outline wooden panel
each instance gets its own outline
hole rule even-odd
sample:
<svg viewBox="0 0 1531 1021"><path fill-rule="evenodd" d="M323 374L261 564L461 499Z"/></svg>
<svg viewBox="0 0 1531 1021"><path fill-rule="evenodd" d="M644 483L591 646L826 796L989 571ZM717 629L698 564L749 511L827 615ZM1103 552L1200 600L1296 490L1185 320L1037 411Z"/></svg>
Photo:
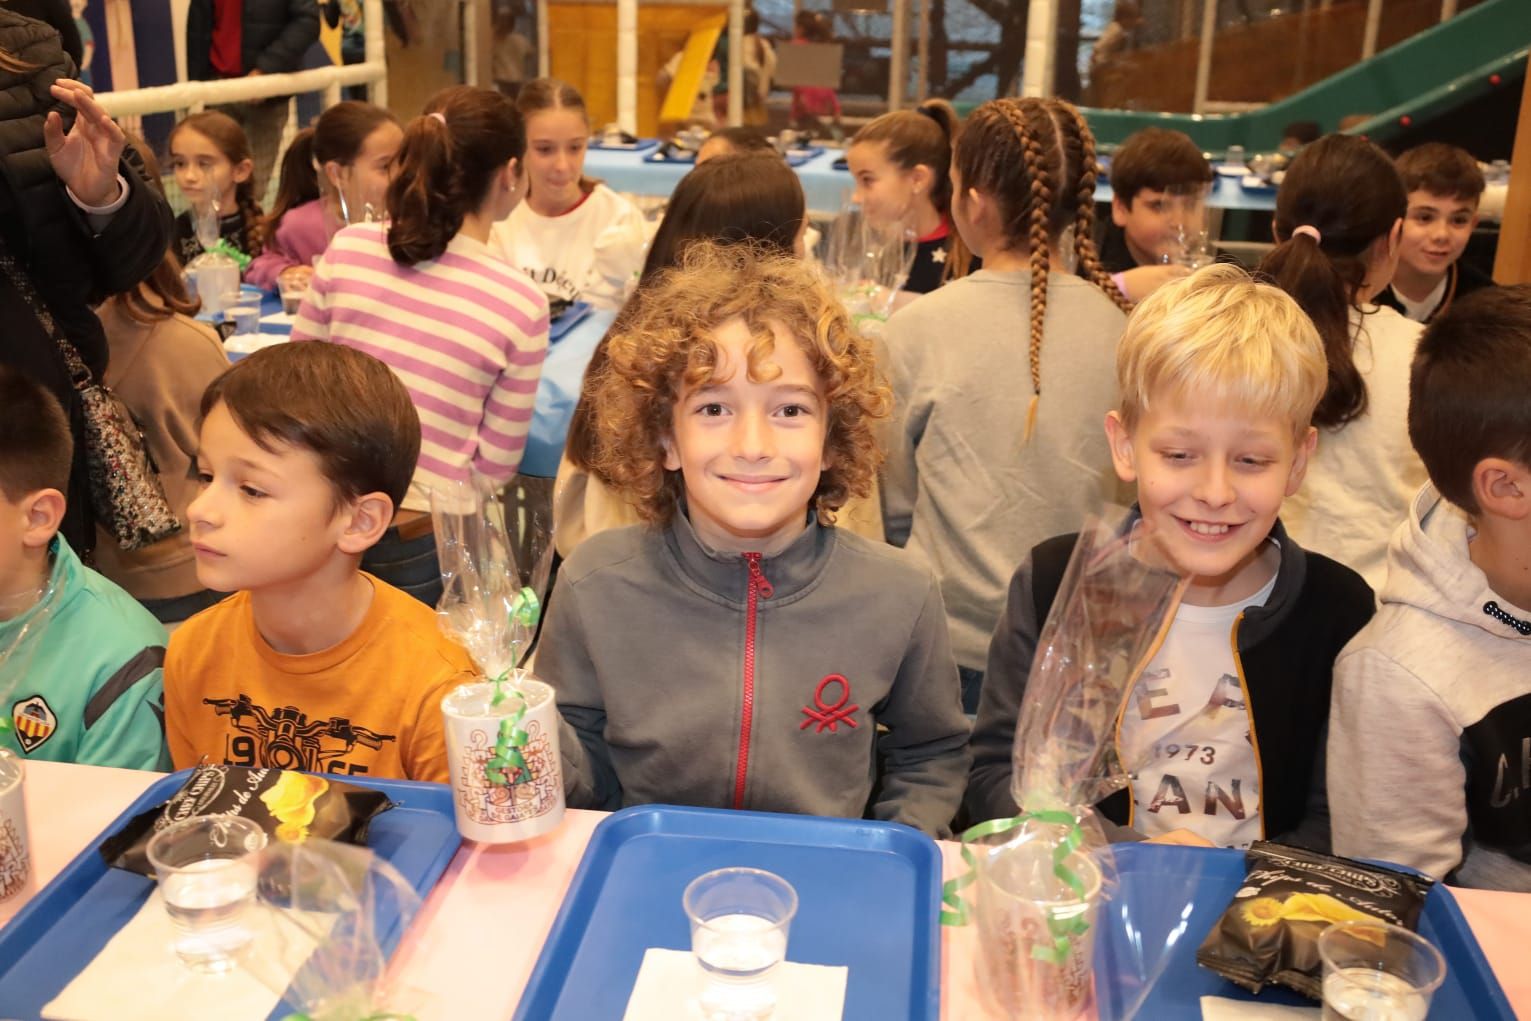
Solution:
<svg viewBox="0 0 1531 1021"><path fill-rule="evenodd" d="M549 3L550 73L576 87L585 100L594 131L616 119L616 12L613 4ZM657 113L663 97L655 85L659 72L672 55L681 51L694 23L709 16L727 12L727 6L651 4L645 2L639 6L637 91L638 133L652 137L658 127Z"/></svg>
<svg viewBox="0 0 1531 1021"><path fill-rule="evenodd" d="M1521 168L1518 174L1512 173L1502 220L1493 278L1501 284L1531 283L1531 173L1526 172L1531 166L1531 68L1528 68L1519 112L1511 165Z"/></svg>

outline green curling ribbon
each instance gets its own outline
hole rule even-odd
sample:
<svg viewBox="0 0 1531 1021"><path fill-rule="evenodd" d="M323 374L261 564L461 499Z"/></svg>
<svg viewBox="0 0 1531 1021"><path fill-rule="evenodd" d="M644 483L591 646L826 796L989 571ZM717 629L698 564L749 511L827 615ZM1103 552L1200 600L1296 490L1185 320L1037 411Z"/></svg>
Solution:
<svg viewBox="0 0 1531 1021"><path fill-rule="evenodd" d="M519 690L504 691L503 684L506 675L503 673L493 680L497 690L491 701L491 707L500 705L507 697L515 697L520 703L514 712L500 722L493 755L485 765L486 778L490 784L500 786L518 785L532 780L530 769L521 750L529 741L529 734L519 725L528 709L524 696Z"/></svg>
<svg viewBox="0 0 1531 1021"><path fill-rule="evenodd" d="M535 592L531 587L526 586L514 598L510 612L510 618L512 622L521 624L530 630L534 630L540 617L540 603Z"/></svg>
<svg viewBox="0 0 1531 1021"><path fill-rule="evenodd" d="M7 716L8 717L0 717L0 735L15 729L11 718Z"/></svg>
<svg viewBox="0 0 1531 1021"><path fill-rule="evenodd" d="M227 238L222 237L211 247L203 251L221 254L230 258L235 262L242 273L248 268L249 264L253 261L253 257L241 251L230 243Z"/></svg>
<svg viewBox="0 0 1531 1021"><path fill-rule="evenodd" d="M977 861L967 844L971 841L1017 829L1029 822L1066 827L1063 838L1052 851L1054 875L1080 898L1085 897L1084 881L1066 865L1068 857L1083 844L1083 834L1076 817L1067 811L1054 810L1023 813L1016 817L992 820L975 825L961 834L961 855L968 868L968 872L943 884L941 925L964 926L971 920L971 910L960 892L977 881ZM1063 919L1046 912L1051 944L1034 946L1031 953L1034 958L1060 966L1065 963L1074 940L1088 930L1089 926L1082 916Z"/></svg>

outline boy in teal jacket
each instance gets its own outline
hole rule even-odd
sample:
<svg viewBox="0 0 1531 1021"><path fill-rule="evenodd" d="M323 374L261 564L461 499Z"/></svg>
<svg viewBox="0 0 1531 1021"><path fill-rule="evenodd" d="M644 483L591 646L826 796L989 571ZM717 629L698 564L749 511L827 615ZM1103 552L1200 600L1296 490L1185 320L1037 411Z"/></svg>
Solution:
<svg viewBox="0 0 1531 1021"><path fill-rule="evenodd" d="M166 633L151 614L113 583L85 566L57 531L62 518L73 445L68 423L58 402L33 379L0 366L0 744L25 758L146 769L169 769L163 729L162 670Z"/></svg>

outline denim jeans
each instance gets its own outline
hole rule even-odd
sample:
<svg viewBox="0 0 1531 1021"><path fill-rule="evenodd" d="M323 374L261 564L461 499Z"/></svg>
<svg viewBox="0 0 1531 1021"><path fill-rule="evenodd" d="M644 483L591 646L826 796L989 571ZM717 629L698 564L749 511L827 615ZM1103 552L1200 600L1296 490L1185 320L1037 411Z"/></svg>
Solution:
<svg viewBox="0 0 1531 1021"><path fill-rule="evenodd" d="M364 554L362 568L382 580L400 589L434 609L443 591L434 533L430 532L407 541L400 539L396 528L390 528L379 542Z"/></svg>

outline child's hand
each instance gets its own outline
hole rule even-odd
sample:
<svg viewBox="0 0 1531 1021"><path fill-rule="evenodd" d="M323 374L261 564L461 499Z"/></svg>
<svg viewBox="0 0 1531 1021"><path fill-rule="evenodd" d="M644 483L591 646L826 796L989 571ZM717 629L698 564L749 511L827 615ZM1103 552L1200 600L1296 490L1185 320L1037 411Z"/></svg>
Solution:
<svg viewBox="0 0 1531 1021"><path fill-rule="evenodd" d="M1149 843L1167 845L1207 847L1214 847L1214 844L1188 829L1180 828L1150 839L1145 842Z"/></svg>
<svg viewBox="0 0 1531 1021"><path fill-rule="evenodd" d="M115 201L120 193L117 181L119 161L126 142L126 135L96 100L91 87L75 80L60 78L51 87L52 96L76 109L77 114L74 123L66 135L60 114L56 111L49 112L44 122L44 142L56 174L81 202L89 206L106 206Z"/></svg>
<svg viewBox="0 0 1531 1021"><path fill-rule="evenodd" d="M310 284L315 270L308 266L296 265L287 268L280 273L278 279L280 288L297 289L305 288Z"/></svg>

